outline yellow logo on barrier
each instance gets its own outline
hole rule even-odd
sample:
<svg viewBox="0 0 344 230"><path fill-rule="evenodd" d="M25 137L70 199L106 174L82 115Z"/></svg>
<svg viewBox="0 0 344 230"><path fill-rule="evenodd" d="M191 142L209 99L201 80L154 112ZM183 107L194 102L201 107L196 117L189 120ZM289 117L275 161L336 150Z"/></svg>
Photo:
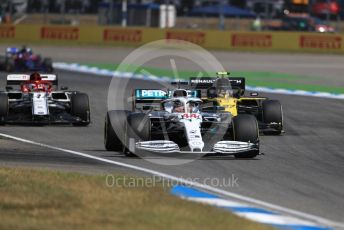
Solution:
<svg viewBox="0 0 344 230"><path fill-rule="evenodd" d="M271 48L272 46L272 35L270 34L262 34L249 33L245 34L233 34L232 37L232 44L231 42L232 47L245 48Z"/></svg>
<svg viewBox="0 0 344 230"><path fill-rule="evenodd" d="M126 30L120 29L105 29L103 33L103 39L104 41L123 42L128 42L137 43L142 41L142 30L130 29L124 29Z"/></svg>
<svg viewBox="0 0 344 230"><path fill-rule="evenodd" d="M73 43L80 42L87 44L94 44L123 45L138 46L155 40L166 39L186 41L196 44L209 49L216 49L231 50L229 49L260 51L260 50L293 51L311 51L340 53L344 53L344 34L327 34L296 32L226 32L206 30L169 29L167 30L148 28L140 28L132 27L128 28L95 26L79 26L43 25L36 25L21 24L17 25L0 25L0 41L10 40L14 42L48 42L60 41Z"/></svg>
<svg viewBox="0 0 344 230"><path fill-rule="evenodd" d="M193 43L200 45L204 45L205 43L206 34L203 32L197 32L191 31L193 32L175 31L169 31L167 32L166 33L166 39L170 39L187 41Z"/></svg>
<svg viewBox="0 0 344 230"><path fill-rule="evenodd" d="M46 40L78 40L79 38L79 28L63 27L42 27L41 30L41 39Z"/></svg>
<svg viewBox="0 0 344 230"><path fill-rule="evenodd" d="M15 36L16 28L13 26L0 26L0 39L6 39L15 38Z"/></svg>
<svg viewBox="0 0 344 230"><path fill-rule="evenodd" d="M300 48L322 49L341 49L342 45L342 38L338 36L327 36L307 35L301 35L300 38Z"/></svg>

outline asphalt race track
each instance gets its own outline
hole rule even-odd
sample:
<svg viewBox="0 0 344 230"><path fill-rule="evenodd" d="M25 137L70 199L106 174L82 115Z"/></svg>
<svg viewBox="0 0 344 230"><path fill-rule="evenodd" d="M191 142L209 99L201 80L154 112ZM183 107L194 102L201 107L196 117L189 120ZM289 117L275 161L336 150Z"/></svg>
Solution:
<svg viewBox="0 0 344 230"><path fill-rule="evenodd" d="M344 126L344 101L340 100L271 94L266 96L281 100L284 110L285 134L281 136L261 136L261 142L262 152L266 154L253 160L236 160L232 157L209 157L200 159L184 165L174 166L165 166L154 164L138 158L127 158L117 153L104 151L103 140L103 131L104 119L107 109L107 95L111 78L59 71L59 83L89 94L91 105L92 124L88 127L54 126L6 126L0 127L0 132L6 134L31 140L42 143L73 150L112 160L140 166L184 178L197 178L201 181L205 178L226 178L235 175L238 179L238 187L220 187L222 189L296 210L326 218L338 222L344 223ZM117 171L129 173L139 173L133 171L61 152L4 139L0 139L1 148L0 157L0 165L18 165L60 168L67 170L78 170L92 173L102 171ZM131 80L128 87L154 87L154 82ZM1 73L1 86L5 85L5 73ZM117 98L122 96L124 92L118 92Z"/></svg>

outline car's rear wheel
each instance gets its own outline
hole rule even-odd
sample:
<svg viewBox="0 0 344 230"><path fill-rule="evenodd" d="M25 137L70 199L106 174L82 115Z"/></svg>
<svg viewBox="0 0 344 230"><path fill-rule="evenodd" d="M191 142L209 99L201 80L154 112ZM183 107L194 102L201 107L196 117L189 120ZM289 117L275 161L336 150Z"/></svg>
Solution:
<svg viewBox="0 0 344 230"><path fill-rule="evenodd" d="M279 124L274 131L264 132L264 134L268 134L277 135L281 134L281 133L283 129L283 116L282 107L279 101L277 100L265 100L267 101L263 101L262 108L262 116L263 122L269 124L274 123Z"/></svg>
<svg viewBox="0 0 344 230"><path fill-rule="evenodd" d="M136 142L141 141L149 141L151 138L151 123L149 118L146 114L140 113L134 113L129 115L128 116L128 120L126 128L126 144L123 149L125 155L128 156L137 156L137 151L135 147Z"/></svg>
<svg viewBox="0 0 344 230"><path fill-rule="evenodd" d="M0 70L5 70L5 66L7 57L4 55L0 55Z"/></svg>
<svg viewBox="0 0 344 230"><path fill-rule="evenodd" d="M8 72L14 72L15 70L15 61L11 58L7 58L5 62L5 71Z"/></svg>
<svg viewBox="0 0 344 230"><path fill-rule="evenodd" d="M249 142L254 143L258 142L259 138L259 132L258 123L256 119L253 115L243 114L241 114L233 118L233 137L235 141ZM237 158L252 158L256 157L259 153L259 150L253 150L253 151L242 153L235 154L236 159Z"/></svg>
<svg viewBox="0 0 344 230"><path fill-rule="evenodd" d="M44 68L47 72L52 73L54 71L53 67L53 63L51 58L45 58L44 60L43 58L43 63L42 63Z"/></svg>
<svg viewBox="0 0 344 230"><path fill-rule="evenodd" d="M3 125L8 114L9 110L9 106L8 95L6 94L1 93L0 96L0 125Z"/></svg>
<svg viewBox="0 0 344 230"><path fill-rule="evenodd" d="M106 150L111 151L122 151L124 146L123 144L125 141L125 136L123 130L125 130L125 124L127 121L127 111L115 110L113 111L108 111L105 119L104 136L104 143Z"/></svg>
<svg viewBox="0 0 344 230"><path fill-rule="evenodd" d="M89 125L90 121L90 114L89 99L87 94L83 93L76 93L71 95L71 114L77 117L81 120L74 123L73 124L73 125L78 126L85 126Z"/></svg>

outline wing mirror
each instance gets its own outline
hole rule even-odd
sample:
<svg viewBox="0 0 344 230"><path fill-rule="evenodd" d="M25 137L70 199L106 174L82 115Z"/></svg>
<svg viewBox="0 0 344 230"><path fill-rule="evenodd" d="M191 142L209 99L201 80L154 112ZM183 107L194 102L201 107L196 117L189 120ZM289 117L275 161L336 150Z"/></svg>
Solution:
<svg viewBox="0 0 344 230"><path fill-rule="evenodd" d="M63 87L62 85L61 90L68 90L68 87L64 86Z"/></svg>
<svg viewBox="0 0 344 230"><path fill-rule="evenodd" d="M217 111L225 111L226 108L222 106L216 106L213 108Z"/></svg>
<svg viewBox="0 0 344 230"><path fill-rule="evenodd" d="M221 106L208 106L210 107L206 107L202 108L202 111L205 112L209 112L214 113L218 112L225 111L225 107Z"/></svg>
<svg viewBox="0 0 344 230"><path fill-rule="evenodd" d="M207 97L210 98L216 98L217 96L217 91L215 87L212 87L208 89L207 92Z"/></svg>

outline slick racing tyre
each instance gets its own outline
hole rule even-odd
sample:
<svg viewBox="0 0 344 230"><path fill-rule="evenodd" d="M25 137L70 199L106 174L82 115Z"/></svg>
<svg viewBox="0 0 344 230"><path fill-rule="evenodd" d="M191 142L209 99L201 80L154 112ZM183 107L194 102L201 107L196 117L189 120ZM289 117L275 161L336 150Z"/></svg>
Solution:
<svg viewBox="0 0 344 230"><path fill-rule="evenodd" d="M128 112L126 111L118 110L114 110L112 111L108 111L105 119L104 134L104 144L107 151L122 151L124 147L123 143L121 143L125 141L125 136L123 130L125 130L125 123L127 123L127 116ZM121 135L122 133L122 136L118 136Z"/></svg>
<svg viewBox="0 0 344 230"><path fill-rule="evenodd" d="M53 63L51 58L45 58L42 63L43 67L44 68L46 72L51 73L54 71L53 67Z"/></svg>
<svg viewBox="0 0 344 230"><path fill-rule="evenodd" d="M81 119L82 120L74 123L73 124L73 125L78 126L85 126L89 125L90 121L90 114L89 99L87 94L83 93L76 93L71 95L71 114Z"/></svg>
<svg viewBox="0 0 344 230"><path fill-rule="evenodd" d="M14 72L15 70L15 61L11 58L6 58L5 65L5 71L8 72Z"/></svg>
<svg viewBox="0 0 344 230"><path fill-rule="evenodd" d="M233 118L233 136L235 141L249 142L254 143L258 141L259 137L259 132L258 123L256 119L253 115L243 114L241 114ZM236 159L237 158L252 158L256 157L259 153L259 150L254 150L252 151L243 153L235 154Z"/></svg>
<svg viewBox="0 0 344 230"><path fill-rule="evenodd" d="M151 138L151 123L149 118L145 114L141 113L134 113L128 115L128 120L126 128L126 144L124 147L123 151L126 156L136 156L135 143L139 141L149 141Z"/></svg>
<svg viewBox="0 0 344 230"><path fill-rule="evenodd" d="M5 94L1 93L0 96L0 125L4 124L4 120L5 120L8 114L9 109L9 105L8 98L7 94Z"/></svg>
<svg viewBox="0 0 344 230"><path fill-rule="evenodd" d="M7 59L5 55L0 55L0 70L5 70L5 66L6 62Z"/></svg>
<svg viewBox="0 0 344 230"><path fill-rule="evenodd" d="M265 100L267 101L263 101L262 108L262 119L264 123L269 124L273 123L280 124L280 126L276 128L276 130L272 132L264 132L264 134L270 134L277 135L281 134L281 133L283 129L283 120L282 107L279 101L277 100Z"/></svg>

